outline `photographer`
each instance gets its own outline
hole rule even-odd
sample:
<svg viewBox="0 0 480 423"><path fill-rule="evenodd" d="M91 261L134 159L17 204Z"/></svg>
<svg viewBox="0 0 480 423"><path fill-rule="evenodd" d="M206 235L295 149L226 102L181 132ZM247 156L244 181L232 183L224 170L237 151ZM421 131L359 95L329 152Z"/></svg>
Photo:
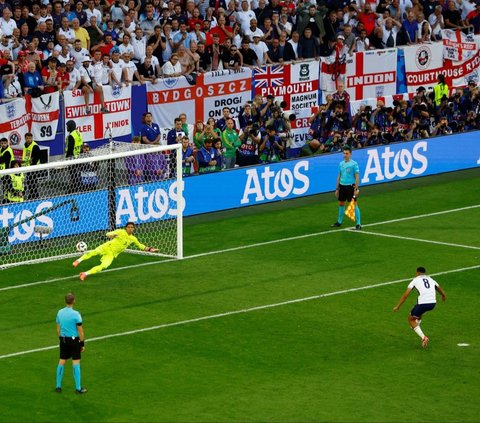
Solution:
<svg viewBox="0 0 480 423"><path fill-rule="evenodd" d="M337 131L330 137L329 137L323 146L323 152L337 152L342 151L344 144L344 140L343 140L341 132Z"/></svg>
<svg viewBox="0 0 480 423"><path fill-rule="evenodd" d="M448 120L446 116L442 116L439 121L434 128L432 132L432 136L436 136L449 135L453 132L450 126L448 126Z"/></svg>
<svg viewBox="0 0 480 423"><path fill-rule="evenodd" d="M410 129L406 135L406 141L418 139L429 138L430 135L428 129L429 126L421 123L419 118L415 117L411 125Z"/></svg>
<svg viewBox="0 0 480 423"><path fill-rule="evenodd" d="M377 125L380 129L381 131L385 131L387 126L388 115L387 117L388 108L386 108L383 101L379 100L378 99L377 104L375 110L371 113L370 121L373 125Z"/></svg>
<svg viewBox="0 0 480 423"><path fill-rule="evenodd" d="M276 133L282 146L282 151L281 158L285 160L287 147L290 145L291 136L290 132L291 128L290 121L295 119L295 115L291 114L286 118L283 110L286 106L286 102L281 102L280 105L276 105L272 110L272 116L266 123L266 127L273 126Z"/></svg>
<svg viewBox="0 0 480 423"><path fill-rule="evenodd" d="M282 142L273 125L267 125L266 129L266 133L263 137L261 142L258 148L260 154L259 157L261 163L266 163L279 162L285 151L285 147Z"/></svg>
<svg viewBox="0 0 480 423"><path fill-rule="evenodd" d="M356 147L361 148L365 143L370 129L373 128L373 124L370 122L371 112L371 107L362 105L359 110L355 115L352 122L352 127L354 128L356 141Z"/></svg>
<svg viewBox="0 0 480 423"><path fill-rule="evenodd" d="M350 120L350 116L348 112L344 112L344 106L343 102L336 102L333 107L334 111L331 115L326 124L326 129L329 134L331 134L336 131L343 132L351 127Z"/></svg>
<svg viewBox="0 0 480 423"><path fill-rule="evenodd" d="M369 146L380 145L384 143L383 136L382 138L382 133L379 128L378 125L374 125L374 126L369 132L369 134L365 143L364 146Z"/></svg>
<svg viewBox="0 0 480 423"><path fill-rule="evenodd" d="M308 132L308 140L323 140L327 118L327 114L326 105L320 105L318 111L312 115L309 119L310 124L310 128Z"/></svg>
<svg viewBox="0 0 480 423"><path fill-rule="evenodd" d="M239 137L241 143L237 151L237 155L236 162L240 167L254 165L259 163L258 148L261 142L261 134L259 124L256 122L248 121L246 126L244 130Z"/></svg>
<svg viewBox="0 0 480 423"><path fill-rule="evenodd" d="M394 108L393 109L393 118L398 124L399 129L404 130L408 129L409 125L408 106L408 102L405 100L397 101L399 100L394 100L393 103Z"/></svg>

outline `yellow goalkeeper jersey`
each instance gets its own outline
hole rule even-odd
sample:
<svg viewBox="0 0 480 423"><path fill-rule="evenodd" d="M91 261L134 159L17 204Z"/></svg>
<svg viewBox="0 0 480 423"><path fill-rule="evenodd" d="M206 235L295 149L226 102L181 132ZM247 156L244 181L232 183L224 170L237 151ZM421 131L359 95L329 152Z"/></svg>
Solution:
<svg viewBox="0 0 480 423"><path fill-rule="evenodd" d="M116 257L117 256L126 249L133 243L139 250L143 250L147 247L138 241L138 239L133 235L129 235L125 229L117 229L117 230L106 233L107 237L110 237L116 235L114 238L102 245L102 249L112 254Z"/></svg>

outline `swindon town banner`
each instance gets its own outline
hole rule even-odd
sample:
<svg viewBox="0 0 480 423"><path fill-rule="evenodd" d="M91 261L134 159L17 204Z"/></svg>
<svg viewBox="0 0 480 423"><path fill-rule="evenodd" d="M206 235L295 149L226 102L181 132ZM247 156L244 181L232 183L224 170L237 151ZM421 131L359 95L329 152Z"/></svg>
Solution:
<svg viewBox="0 0 480 423"><path fill-rule="evenodd" d="M26 108L26 102L24 98L19 98L7 103L0 104L0 133L10 141L10 144L13 149L22 149L24 142L24 136L29 130L28 125L30 118Z"/></svg>
<svg viewBox="0 0 480 423"><path fill-rule="evenodd" d="M453 61L444 59L443 52L443 43L441 42L404 47L405 61L406 80L408 92L414 92L418 87L422 86L426 88L431 87L437 84L437 76L441 73L445 75L446 83L451 87L467 86L469 80L479 81L480 51L478 41L479 37L475 36L477 47L476 51L468 55L467 59L460 61Z"/></svg>
<svg viewBox="0 0 480 423"><path fill-rule="evenodd" d="M251 99L252 70L248 68L243 68L237 71L229 70L215 71L197 75L195 85L191 85L184 77L159 79L156 84L147 84L147 100L148 110L152 113L154 122L162 128L169 128L173 126L173 118L182 113L187 113L187 122L193 122L199 120L205 122L210 116L218 120L222 115L223 107L230 107L231 117L236 117L239 113L242 106Z"/></svg>
<svg viewBox="0 0 480 423"><path fill-rule="evenodd" d="M132 110L131 97L131 86L123 87L117 86L113 87L109 86L103 86L105 107L109 110L110 113L102 113L99 99L96 93L92 105L92 95L90 98L91 114L87 113L85 102L81 90L68 91L64 91L65 119L65 124L70 120L75 120L78 129L82 132L83 140L87 142L97 140L105 139L109 137L109 130L111 130L113 137L117 137L131 134L131 114Z"/></svg>
<svg viewBox="0 0 480 423"><path fill-rule="evenodd" d="M30 131L33 135L34 140L39 141L54 141L58 128L59 112L59 91L48 94L45 94L37 98L31 98L31 107L30 111L31 119L31 127Z"/></svg>
<svg viewBox="0 0 480 423"><path fill-rule="evenodd" d="M367 51L363 52L358 52L351 56L347 57L347 62L345 80L345 89L350 95L350 100L356 100L396 94L397 84L397 48Z"/></svg>
<svg viewBox="0 0 480 423"><path fill-rule="evenodd" d="M261 95L264 97L268 95L274 95L276 101L285 101L287 104L286 109L293 111L310 108L318 105L319 71L318 61L307 61L309 62L267 66L260 68L255 68L254 73L254 95Z"/></svg>

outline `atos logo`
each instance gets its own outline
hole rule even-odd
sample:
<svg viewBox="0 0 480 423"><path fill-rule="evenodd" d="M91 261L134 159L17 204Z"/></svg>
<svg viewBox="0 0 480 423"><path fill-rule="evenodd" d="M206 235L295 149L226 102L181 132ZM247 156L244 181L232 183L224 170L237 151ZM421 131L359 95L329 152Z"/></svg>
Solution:
<svg viewBox="0 0 480 423"><path fill-rule="evenodd" d="M266 166L261 173L255 169L246 170L247 178L244 190L243 198L241 200L240 204L250 204L250 196L254 196L253 202L286 198L289 194L300 195L306 193L309 188L310 181L305 172L309 170L309 161L300 161L294 166L293 171L285 168L275 171L271 170L269 166Z"/></svg>
<svg viewBox="0 0 480 423"><path fill-rule="evenodd" d="M424 154L427 150L427 142L417 142L411 150L405 148L400 150L395 153L388 147L381 149L376 149L368 150L368 160L364 174L361 183L369 183L398 178L403 178L410 174L418 176L422 174L426 171L428 164L428 159ZM373 175L373 180L370 179Z"/></svg>
<svg viewBox="0 0 480 423"><path fill-rule="evenodd" d="M39 203L36 207L31 209L25 208L17 212L18 208L5 206L0 208L0 228L13 227L8 233L8 241L11 243L27 241L31 241L39 238L41 236L35 232L35 226L45 226L54 229L54 221L48 216L42 213L53 206L53 202L48 201ZM24 221L19 225L17 223L21 221ZM46 233L44 237L49 236ZM28 208L28 202L26 206Z"/></svg>
<svg viewBox="0 0 480 423"><path fill-rule="evenodd" d="M117 193L117 202L116 221L117 225L124 225L127 221L138 222L147 222L170 218L176 216L179 198L180 194L178 188L178 183L174 182L168 188L168 193L164 188L159 188L156 184L151 187L147 185L130 188L119 189Z"/></svg>

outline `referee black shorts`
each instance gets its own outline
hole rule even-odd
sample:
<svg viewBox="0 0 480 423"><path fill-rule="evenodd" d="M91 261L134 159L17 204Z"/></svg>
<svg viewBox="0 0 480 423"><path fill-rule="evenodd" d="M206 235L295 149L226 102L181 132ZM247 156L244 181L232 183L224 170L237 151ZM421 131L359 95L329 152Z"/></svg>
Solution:
<svg viewBox="0 0 480 423"><path fill-rule="evenodd" d="M68 360L66 359L81 360L81 351L82 347L81 346L79 337L60 337L60 359Z"/></svg>
<svg viewBox="0 0 480 423"><path fill-rule="evenodd" d="M355 185L340 185L339 189L339 193L338 200L342 202L349 201L351 201L354 195L354 190Z"/></svg>

